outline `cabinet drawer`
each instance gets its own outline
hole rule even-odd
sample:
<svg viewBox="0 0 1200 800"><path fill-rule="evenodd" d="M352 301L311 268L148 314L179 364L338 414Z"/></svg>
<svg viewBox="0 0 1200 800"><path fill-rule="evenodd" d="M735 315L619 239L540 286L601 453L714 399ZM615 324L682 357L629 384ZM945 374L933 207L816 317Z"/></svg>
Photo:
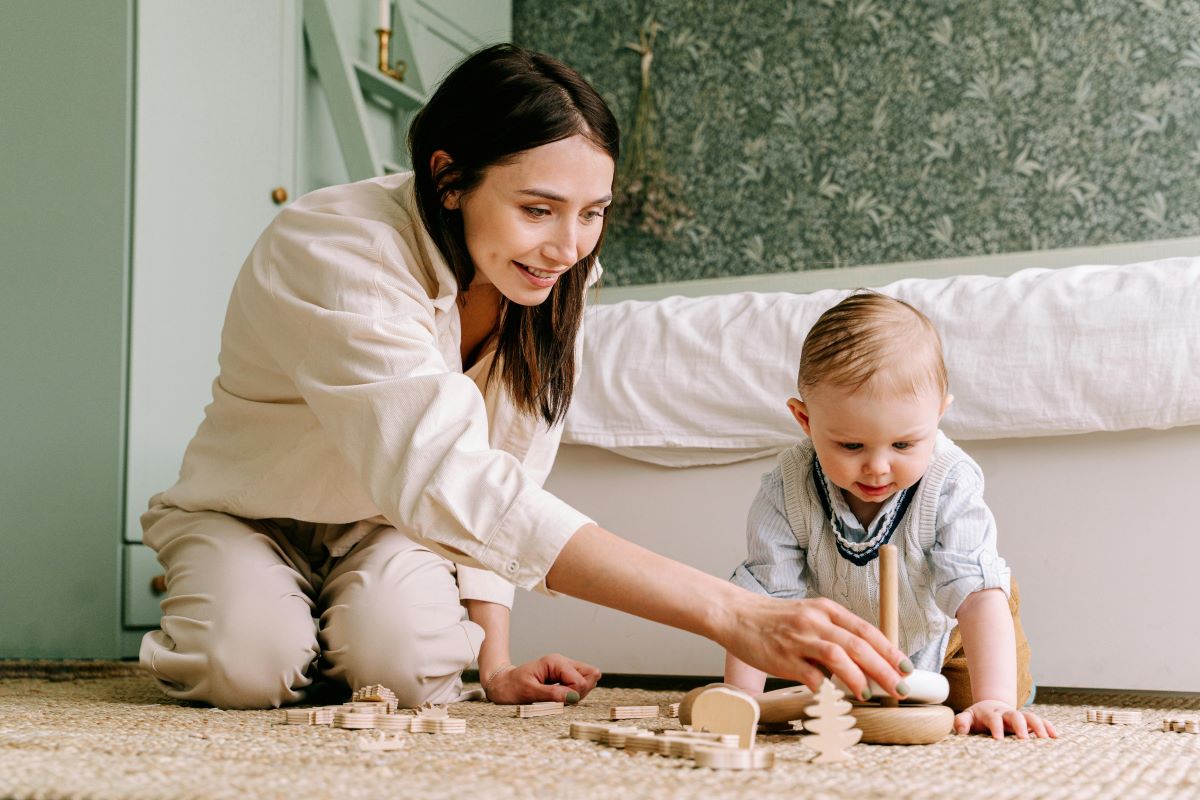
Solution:
<svg viewBox="0 0 1200 800"><path fill-rule="evenodd" d="M155 578L164 574L164 569L158 562L155 552L145 545L125 545L123 578L124 584L124 628L153 628L158 627L161 615L160 602L164 594L157 590Z"/></svg>

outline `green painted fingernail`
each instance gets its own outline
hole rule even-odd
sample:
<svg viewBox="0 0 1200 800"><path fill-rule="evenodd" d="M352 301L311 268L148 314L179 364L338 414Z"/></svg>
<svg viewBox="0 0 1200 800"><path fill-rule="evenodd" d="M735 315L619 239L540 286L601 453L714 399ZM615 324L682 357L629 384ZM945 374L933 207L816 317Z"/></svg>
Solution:
<svg viewBox="0 0 1200 800"><path fill-rule="evenodd" d="M576 691L572 690L566 694L565 702L571 704L578 703L580 699L580 695Z"/></svg>
<svg viewBox="0 0 1200 800"><path fill-rule="evenodd" d="M904 696L908 695L910 690L906 682L902 681L896 685L896 691L899 695Z"/></svg>
<svg viewBox="0 0 1200 800"><path fill-rule="evenodd" d="M914 668L910 660L906 658L900 662L899 666L899 670L904 674L908 674L913 672Z"/></svg>
<svg viewBox="0 0 1200 800"><path fill-rule="evenodd" d="M861 698L864 702L871 700L873 695L869 688L864 688Z"/></svg>

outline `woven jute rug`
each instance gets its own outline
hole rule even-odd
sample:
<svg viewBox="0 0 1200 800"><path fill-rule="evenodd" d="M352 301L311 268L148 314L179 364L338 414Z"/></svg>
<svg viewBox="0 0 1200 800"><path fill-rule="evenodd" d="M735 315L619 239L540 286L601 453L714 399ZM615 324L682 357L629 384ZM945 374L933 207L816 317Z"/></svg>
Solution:
<svg viewBox="0 0 1200 800"><path fill-rule="evenodd" d="M133 667L98 665L54 675L43 665L40 678L9 668L0 679L0 798L285 798L299 800L400 797L435 798L807 798L1200 798L1200 735L1161 732L1163 715L1197 711L1200 701L1193 697L1044 693L1035 709L1058 725L1060 740L997 742L983 736L953 737L925 747L854 746L848 763L816 765L802 735L759 735L759 745L775 752L777 765L769 771L729 772L693 767L686 761L626 752L567 737L570 720L603 720L610 705L664 704L679 700L680 693L600 687L562 716L521 720L512 708L467 702L451 706L450 715L468 719L465 735L402 734L409 742L402 750L378 753L361 752L355 742L374 733L282 724L283 711L224 711L172 702ZM1141 708L1144 722L1134 727L1085 723L1083 705ZM647 729L676 728L677 719L633 721Z"/></svg>

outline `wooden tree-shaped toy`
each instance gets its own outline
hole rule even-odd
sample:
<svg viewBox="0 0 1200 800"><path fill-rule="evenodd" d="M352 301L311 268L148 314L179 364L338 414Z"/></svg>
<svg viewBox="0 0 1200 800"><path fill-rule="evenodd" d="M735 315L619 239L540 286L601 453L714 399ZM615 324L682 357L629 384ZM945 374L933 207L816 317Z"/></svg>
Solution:
<svg viewBox="0 0 1200 800"><path fill-rule="evenodd" d="M804 728L816 735L806 739L805 744L818 751L817 757L813 759L814 764L847 760L848 756L845 750L859 741L863 732L855 727L855 718L850 715L851 704L843 699L843 694L830 679L826 678L816 696L816 703L806 708L806 713L813 718L804 721Z"/></svg>

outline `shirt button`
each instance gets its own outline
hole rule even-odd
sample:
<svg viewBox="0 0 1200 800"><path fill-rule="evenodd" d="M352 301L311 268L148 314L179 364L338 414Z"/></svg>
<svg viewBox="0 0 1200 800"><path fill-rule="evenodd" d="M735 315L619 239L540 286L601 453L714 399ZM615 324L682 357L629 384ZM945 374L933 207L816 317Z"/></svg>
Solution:
<svg viewBox="0 0 1200 800"><path fill-rule="evenodd" d="M519 567L519 563L516 559L508 561L505 566L505 570L510 574L514 574L518 571Z"/></svg>

